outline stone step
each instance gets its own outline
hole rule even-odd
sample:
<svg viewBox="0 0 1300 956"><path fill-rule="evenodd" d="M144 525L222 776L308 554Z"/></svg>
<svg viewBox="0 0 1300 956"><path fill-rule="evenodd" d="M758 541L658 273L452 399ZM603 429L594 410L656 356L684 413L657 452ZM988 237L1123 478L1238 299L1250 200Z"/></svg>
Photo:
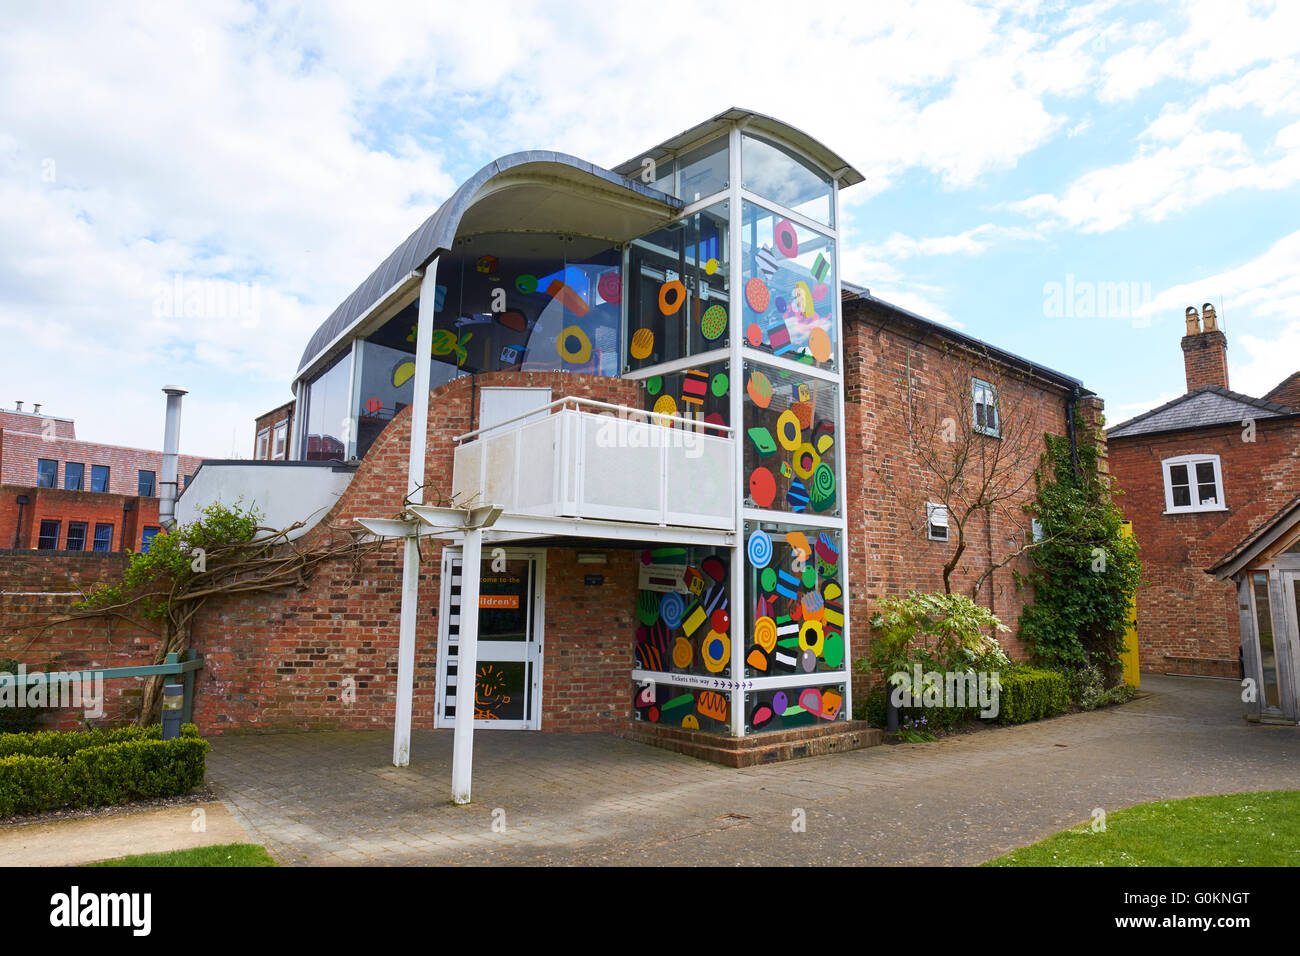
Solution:
<svg viewBox="0 0 1300 956"><path fill-rule="evenodd" d="M629 721L627 728L614 732L619 736L693 757L736 768L866 748L883 743L883 732L864 721L846 721L790 730L756 734L742 738L721 736L661 726L640 721Z"/></svg>

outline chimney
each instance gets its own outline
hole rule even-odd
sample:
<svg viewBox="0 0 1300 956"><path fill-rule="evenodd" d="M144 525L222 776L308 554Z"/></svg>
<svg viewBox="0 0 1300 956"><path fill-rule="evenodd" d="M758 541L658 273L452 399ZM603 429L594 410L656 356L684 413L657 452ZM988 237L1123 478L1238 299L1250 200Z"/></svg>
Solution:
<svg viewBox="0 0 1300 956"><path fill-rule="evenodd" d="M163 391L167 394L166 411L159 507L159 524L169 533L175 526L175 505L178 494L178 448L182 398L188 391L177 386L164 386Z"/></svg>
<svg viewBox="0 0 1300 956"><path fill-rule="evenodd" d="M1227 389L1229 385L1226 357L1227 345L1226 336L1218 327L1215 309L1211 303L1204 303L1199 317L1195 307L1188 307L1185 312L1186 334L1180 342L1184 355L1186 379L1188 393L1206 386L1216 386Z"/></svg>
<svg viewBox="0 0 1300 956"><path fill-rule="evenodd" d="M39 403L33 403L33 414L40 415L41 404Z"/></svg>
<svg viewBox="0 0 1300 956"><path fill-rule="evenodd" d="M22 412L23 401L16 401L16 411Z"/></svg>

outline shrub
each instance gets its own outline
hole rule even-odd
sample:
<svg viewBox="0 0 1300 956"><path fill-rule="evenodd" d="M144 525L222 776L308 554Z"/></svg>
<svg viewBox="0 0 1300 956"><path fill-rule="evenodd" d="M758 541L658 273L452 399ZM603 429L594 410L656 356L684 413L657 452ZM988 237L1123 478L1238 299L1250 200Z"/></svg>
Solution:
<svg viewBox="0 0 1300 956"><path fill-rule="evenodd" d="M999 711L997 719L1000 723L1017 724L1053 716L1064 712L1070 705L1069 690L1064 676L1060 672L1031 668L1018 668L1001 675L1000 682Z"/></svg>
<svg viewBox="0 0 1300 956"><path fill-rule="evenodd" d="M986 633L1010 630L992 612L963 595L909 591L906 597L890 595L881 598L871 620L874 635L868 655L856 662L860 671L878 670L887 678L898 671L910 671L913 663L920 663L923 671L996 670L1009 664L996 638Z"/></svg>
<svg viewBox="0 0 1300 956"><path fill-rule="evenodd" d="M37 709L20 705L12 707L0 707L0 733L20 733L34 729L37 724ZM0 673L17 674L19 663L13 659L0 659ZM19 699L25 700L25 695L20 695Z"/></svg>
<svg viewBox="0 0 1300 956"><path fill-rule="evenodd" d="M39 812L65 806L80 808L119 804L133 800L184 794L203 783L208 743L199 736L196 726L186 723L177 739L163 742L159 725L68 733L0 734L0 817Z"/></svg>

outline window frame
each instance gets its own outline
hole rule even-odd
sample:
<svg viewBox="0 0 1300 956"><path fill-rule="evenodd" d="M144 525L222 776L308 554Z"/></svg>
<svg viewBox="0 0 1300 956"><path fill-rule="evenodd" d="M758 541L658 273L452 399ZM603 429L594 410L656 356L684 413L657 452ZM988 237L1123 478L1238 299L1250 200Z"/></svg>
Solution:
<svg viewBox="0 0 1300 956"><path fill-rule="evenodd" d="M985 380L973 377L971 381L972 405L972 426L975 431L990 437L1000 438L1002 420L1000 412L1000 403L997 387L992 383ZM981 389L986 389L992 403L991 405L995 420L992 426L986 424L982 425L979 422L980 395ZM985 402L983 407L987 409L991 406Z"/></svg>
<svg viewBox="0 0 1300 956"><path fill-rule="evenodd" d="M68 461L64 463L64 475L63 486L64 490L85 491L85 464L81 462L76 462ZM79 469L76 486L72 488L69 484L70 477L73 473L74 468Z"/></svg>
<svg viewBox="0 0 1300 956"><path fill-rule="evenodd" d="M268 426L257 433L256 439L255 460L268 460L270 457L270 444L271 428Z"/></svg>
<svg viewBox="0 0 1300 956"><path fill-rule="evenodd" d="M90 477L89 490L93 493L109 493L111 488L111 467L107 465L92 464ZM102 489L96 489L96 471L100 469L103 471L103 485Z"/></svg>
<svg viewBox="0 0 1300 956"><path fill-rule="evenodd" d="M41 519L38 524L38 536L36 544L36 550L49 551L57 551L59 542L62 534L62 521L57 519ZM41 543L46 538L45 529L47 525L54 525L53 547L43 547Z"/></svg>
<svg viewBox="0 0 1300 956"><path fill-rule="evenodd" d="M148 554L154 540L161 532L161 526L144 526L141 530L141 536L140 553L144 554Z"/></svg>
<svg viewBox="0 0 1300 956"><path fill-rule="evenodd" d="M84 521L69 521L67 527L64 539L64 551L85 551L89 527L89 523ZM73 533L74 529L80 529L80 534L77 547L73 547Z"/></svg>
<svg viewBox="0 0 1300 956"><path fill-rule="evenodd" d="M270 458L274 460L286 460L289 440L288 427L288 419L284 419L271 427Z"/></svg>
<svg viewBox="0 0 1300 956"><path fill-rule="evenodd" d="M1220 456L1213 454L1190 454L1163 459L1161 463L1165 500L1165 514L1179 514L1224 511L1229 510L1225 502L1225 493ZM1213 464L1216 493L1216 504L1206 505L1199 502L1199 491L1194 490L1201 484L1196 475L1196 465L1207 463ZM1190 504L1184 506L1175 506L1173 495L1172 468L1182 465L1188 468L1188 484Z"/></svg>
<svg viewBox="0 0 1300 956"><path fill-rule="evenodd" d="M928 540L947 543L950 539L949 532L949 512L947 506L941 503L926 501L926 531ZM933 519L938 513L942 513L942 523L937 525ZM942 527L943 535L939 536L934 533L936 527Z"/></svg>
<svg viewBox="0 0 1300 956"><path fill-rule="evenodd" d="M137 497L157 497L157 472L153 470L143 469L138 469L137 486ZM150 481L149 490L147 493L142 490L143 478L146 474L150 476Z"/></svg>
<svg viewBox="0 0 1300 956"><path fill-rule="evenodd" d="M92 539L92 552L103 553L107 553L112 551L112 544L115 527L113 523L109 522L96 522L94 528ZM104 548L99 547L100 541L100 534L103 529L107 529L108 533L108 539Z"/></svg>
<svg viewBox="0 0 1300 956"><path fill-rule="evenodd" d="M51 459L37 458L37 464L36 487L41 488L58 488L58 480L59 464L58 460ZM53 465L50 481L48 483L42 480L42 465Z"/></svg>

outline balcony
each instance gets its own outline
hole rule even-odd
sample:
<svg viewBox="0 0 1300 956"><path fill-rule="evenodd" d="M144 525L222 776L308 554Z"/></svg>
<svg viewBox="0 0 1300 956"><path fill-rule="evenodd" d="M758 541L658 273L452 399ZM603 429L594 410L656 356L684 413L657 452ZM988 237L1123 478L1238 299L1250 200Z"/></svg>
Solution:
<svg viewBox="0 0 1300 956"><path fill-rule="evenodd" d="M506 515L613 522L731 532L735 531L734 462L735 449L731 428L568 396L528 414L458 437L453 470L453 495L461 508L488 504L501 505Z"/></svg>

